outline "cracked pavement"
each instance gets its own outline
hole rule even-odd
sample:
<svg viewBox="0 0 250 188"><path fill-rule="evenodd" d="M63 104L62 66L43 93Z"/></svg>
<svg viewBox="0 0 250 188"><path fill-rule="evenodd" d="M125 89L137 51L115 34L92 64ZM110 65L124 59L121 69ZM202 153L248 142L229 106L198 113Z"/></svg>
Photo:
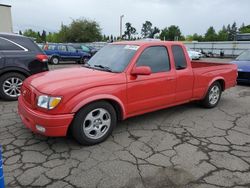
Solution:
<svg viewBox="0 0 250 188"><path fill-rule="evenodd" d="M81 146L72 137L58 138L50 138L35 134L25 128L17 114L17 102L8 102L0 101L0 143L3 148L4 175L6 187L44 187L65 188L75 187L140 188L175 187L173 188L190 187L204 188L211 187L250 187L250 90L249 86L238 86L223 93L220 103L215 109L206 109L199 107L196 103L187 104L147 114L126 120L118 124L113 133L105 142L91 147Z"/></svg>

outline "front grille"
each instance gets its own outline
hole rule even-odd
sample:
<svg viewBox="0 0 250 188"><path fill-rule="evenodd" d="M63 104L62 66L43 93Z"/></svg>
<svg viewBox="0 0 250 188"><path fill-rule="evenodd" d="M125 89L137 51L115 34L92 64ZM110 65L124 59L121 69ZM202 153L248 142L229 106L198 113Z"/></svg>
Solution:
<svg viewBox="0 0 250 188"><path fill-rule="evenodd" d="M250 81L250 72L238 72L238 78L241 79L249 79Z"/></svg>

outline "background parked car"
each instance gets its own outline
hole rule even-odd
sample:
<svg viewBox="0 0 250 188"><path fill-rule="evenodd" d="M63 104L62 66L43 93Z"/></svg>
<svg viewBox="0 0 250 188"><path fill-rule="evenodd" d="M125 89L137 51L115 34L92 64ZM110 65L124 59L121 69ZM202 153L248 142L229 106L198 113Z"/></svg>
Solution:
<svg viewBox="0 0 250 188"><path fill-rule="evenodd" d="M89 53L83 52L82 50L78 50L75 48L70 44L45 44L43 47L44 52L49 56L49 62L53 64L57 64L61 61L75 61L78 63L85 63L91 58L91 54Z"/></svg>
<svg viewBox="0 0 250 188"><path fill-rule="evenodd" d="M71 44L72 46L78 50L82 50L84 52L91 54L92 57L97 51L98 50L93 47L82 44Z"/></svg>
<svg viewBox="0 0 250 188"><path fill-rule="evenodd" d="M202 53L191 50L189 50L187 51L189 56L191 60L199 60L201 58L201 54Z"/></svg>
<svg viewBox="0 0 250 188"><path fill-rule="evenodd" d="M0 33L0 97L6 100L16 100L20 94L20 88L25 78L31 75L48 70L48 58L41 49L36 45L32 39L23 36L11 34L6 34Z"/></svg>
<svg viewBox="0 0 250 188"><path fill-rule="evenodd" d="M245 51L236 58L232 63L236 64L238 67L238 76L237 81L240 82L245 82L250 83L250 50L247 50Z"/></svg>

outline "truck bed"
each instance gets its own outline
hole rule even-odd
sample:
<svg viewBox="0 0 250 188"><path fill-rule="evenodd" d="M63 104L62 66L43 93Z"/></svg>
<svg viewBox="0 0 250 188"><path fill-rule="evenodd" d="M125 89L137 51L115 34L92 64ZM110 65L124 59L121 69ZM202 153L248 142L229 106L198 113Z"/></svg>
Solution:
<svg viewBox="0 0 250 188"><path fill-rule="evenodd" d="M191 64L193 69L197 68L201 68L215 66L221 66L232 65L229 63L219 63L211 62L197 61L191 61Z"/></svg>
<svg viewBox="0 0 250 188"><path fill-rule="evenodd" d="M213 82L214 82L214 78L219 79L223 85L223 89L228 89L226 88L232 87L236 85L237 70L236 65L228 63L223 63L207 62L195 61L191 61L191 65L193 70L194 78L194 90L193 94L194 98L199 98L203 97L198 94L199 93L206 93L207 87L209 85Z"/></svg>

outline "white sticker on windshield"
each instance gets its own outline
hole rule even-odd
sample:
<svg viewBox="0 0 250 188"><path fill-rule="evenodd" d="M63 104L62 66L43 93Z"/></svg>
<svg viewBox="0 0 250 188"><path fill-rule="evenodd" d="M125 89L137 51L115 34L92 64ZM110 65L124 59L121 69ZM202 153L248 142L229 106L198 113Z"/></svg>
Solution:
<svg viewBox="0 0 250 188"><path fill-rule="evenodd" d="M125 49L134 50L138 50L139 46L135 45L127 45L123 48Z"/></svg>

